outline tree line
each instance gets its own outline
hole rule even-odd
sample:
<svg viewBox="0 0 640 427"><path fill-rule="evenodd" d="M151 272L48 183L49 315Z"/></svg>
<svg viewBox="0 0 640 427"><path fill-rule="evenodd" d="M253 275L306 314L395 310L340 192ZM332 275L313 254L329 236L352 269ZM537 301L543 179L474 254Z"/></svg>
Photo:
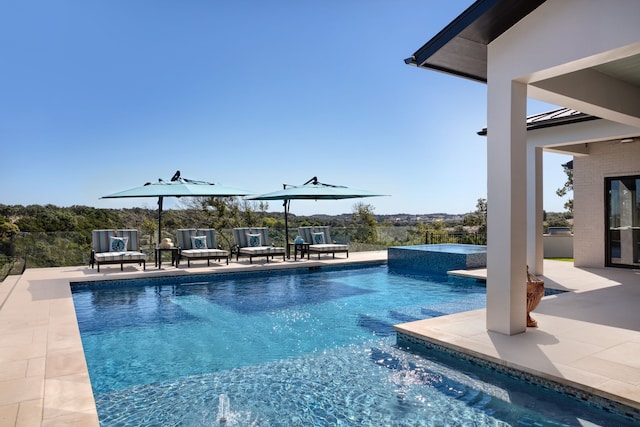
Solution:
<svg viewBox="0 0 640 427"><path fill-rule="evenodd" d="M231 230L235 227L268 227L272 241L280 245L285 244L285 221L283 212L267 212L268 205L263 202L252 202L237 198L190 198L182 204L181 209L170 209L163 212L163 235L158 237L157 210L144 208L107 209L84 206L59 207L54 205L0 205L0 279L3 267L18 258L29 258L29 267L40 267L82 265L86 263L91 249L91 230L137 228L146 247L140 248L151 254L153 246L164 237L175 239L175 230L183 228L214 228L218 230L219 242L225 249L231 249L233 245ZM410 225L388 222L388 216L377 216L372 205L361 202L354 203L351 215L330 216L326 215L310 216L288 215L290 241L295 237L298 226L327 225L332 228L332 237L337 240L352 245L354 251L380 249L394 245L420 244L425 243L425 236L432 234L449 235L471 233L477 236L486 236L486 218L488 207L486 199L478 199L476 210L463 216L461 220L435 220L419 221ZM545 213L545 223L549 226L570 226L571 214L567 213ZM483 237L472 239L473 243L483 244Z"/></svg>

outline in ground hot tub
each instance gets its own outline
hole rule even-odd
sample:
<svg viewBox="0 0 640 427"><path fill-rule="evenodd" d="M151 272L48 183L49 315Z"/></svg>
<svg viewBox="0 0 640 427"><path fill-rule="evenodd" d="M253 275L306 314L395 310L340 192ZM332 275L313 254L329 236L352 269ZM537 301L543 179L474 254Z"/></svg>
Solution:
<svg viewBox="0 0 640 427"><path fill-rule="evenodd" d="M486 268L486 256L487 248L483 245L453 244L427 244L423 245L388 247L388 265L390 270L403 271L410 273L423 274L434 274L445 275L448 271L453 270L480 268Z"/></svg>

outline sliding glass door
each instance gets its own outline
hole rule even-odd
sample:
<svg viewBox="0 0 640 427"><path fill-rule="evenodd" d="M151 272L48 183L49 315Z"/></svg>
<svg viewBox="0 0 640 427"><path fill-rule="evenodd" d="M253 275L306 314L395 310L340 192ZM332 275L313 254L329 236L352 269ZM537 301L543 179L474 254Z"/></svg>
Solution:
<svg viewBox="0 0 640 427"><path fill-rule="evenodd" d="M606 178L605 187L607 200L606 225L606 266L617 266L640 267L640 199L638 192L640 188L640 176L629 176L627 177Z"/></svg>

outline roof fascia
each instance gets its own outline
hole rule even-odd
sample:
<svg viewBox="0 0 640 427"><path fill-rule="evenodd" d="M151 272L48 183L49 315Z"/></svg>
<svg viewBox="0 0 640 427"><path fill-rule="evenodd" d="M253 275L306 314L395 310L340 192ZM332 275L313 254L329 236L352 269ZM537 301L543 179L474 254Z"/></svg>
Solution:
<svg viewBox="0 0 640 427"><path fill-rule="evenodd" d="M438 33L430 40L415 52L412 58L405 60L405 62L421 67L435 68L424 63L433 55L457 36L470 25L499 2L501 0L479 0L474 3Z"/></svg>

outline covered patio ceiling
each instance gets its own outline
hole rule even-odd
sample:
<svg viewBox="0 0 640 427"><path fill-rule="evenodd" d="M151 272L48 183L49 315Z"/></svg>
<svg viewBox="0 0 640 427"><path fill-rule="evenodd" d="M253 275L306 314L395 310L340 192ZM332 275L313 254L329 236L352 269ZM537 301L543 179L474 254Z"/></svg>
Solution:
<svg viewBox="0 0 640 427"><path fill-rule="evenodd" d="M640 42L589 58L585 58L547 70L541 70L532 75L522 77L522 81L529 84L528 94L533 98L572 109L627 125L640 128L640 82ZM435 70L481 82L487 83L487 46L547 0L478 0L407 59L405 63L421 68ZM575 81L582 81L584 85L576 85Z"/></svg>
<svg viewBox="0 0 640 427"><path fill-rule="evenodd" d="M593 120L600 118L625 126L623 130L632 133L620 133L616 130L608 136L590 142L618 141L630 137L640 140L637 128L640 128L640 86L640 42L603 53L594 58L585 58L548 70L540 70L532 75L522 76L519 80L528 83L528 96L549 103L563 106L574 113L558 117L544 117L528 121L527 126L529 130ZM404 62L421 68L439 71L483 83L487 83L487 46L547 0L477 0ZM584 141L567 141L548 148L553 151L577 155L588 153ZM486 134L486 128L480 134Z"/></svg>

